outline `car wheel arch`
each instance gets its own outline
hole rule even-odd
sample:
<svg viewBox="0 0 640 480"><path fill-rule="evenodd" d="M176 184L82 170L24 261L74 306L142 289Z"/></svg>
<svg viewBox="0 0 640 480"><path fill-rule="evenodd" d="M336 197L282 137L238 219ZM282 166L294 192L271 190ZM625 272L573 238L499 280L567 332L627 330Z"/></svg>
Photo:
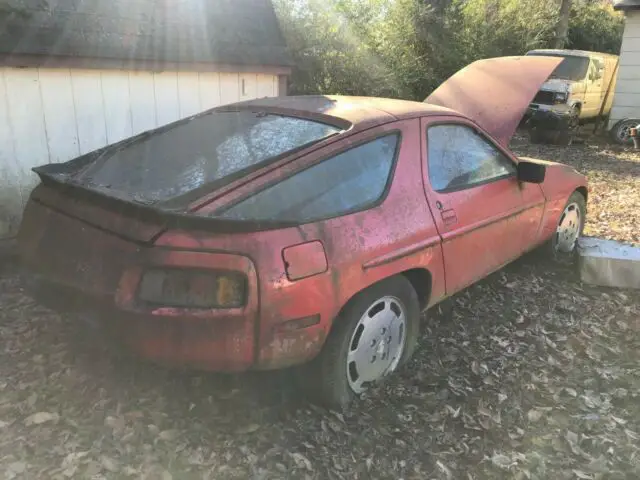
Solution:
<svg viewBox="0 0 640 480"><path fill-rule="evenodd" d="M384 281L397 276L404 276L411 284L418 297L421 312L427 307L431 299L432 283L432 276L430 270L420 267L399 271L393 274L383 277L355 292L345 301L332 320L331 328L333 328L335 319L339 318L343 311L363 292ZM421 288L426 282L427 288Z"/></svg>
<svg viewBox="0 0 640 480"><path fill-rule="evenodd" d="M585 186L581 186L577 188L576 188L575 192L577 192L581 194L585 199L585 203L588 199L588 190Z"/></svg>
<svg viewBox="0 0 640 480"><path fill-rule="evenodd" d="M421 311L424 311L428 306L431 299L432 285L432 276L430 271L425 268L413 268L399 273L405 276L410 282L417 294L419 301ZM427 288L423 287L424 284Z"/></svg>

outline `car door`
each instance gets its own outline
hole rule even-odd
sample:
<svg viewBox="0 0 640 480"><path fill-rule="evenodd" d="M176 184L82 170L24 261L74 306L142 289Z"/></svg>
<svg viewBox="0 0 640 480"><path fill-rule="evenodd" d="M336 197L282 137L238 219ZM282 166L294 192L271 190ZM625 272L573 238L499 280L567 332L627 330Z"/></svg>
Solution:
<svg viewBox="0 0 640 480"><path fill-rule="evenodd" d="M528 248L538 232L544 208L544 198L540 185L519 183L516 176L516 160L469 121L454 117L429 117L422 119L424 184L426 196L442 240L447 295L453 294L518 257Z"/></svg>
<svg viewBox="0 0 640 480"><path fill-rule="evenodd" d="M603 78L603 74L602 68L600 68L601 63L593 57L590 62L586 79L586 89L584 105L582 109L583 117L589 118L597 116L599 114L604 96Z"/></svg>

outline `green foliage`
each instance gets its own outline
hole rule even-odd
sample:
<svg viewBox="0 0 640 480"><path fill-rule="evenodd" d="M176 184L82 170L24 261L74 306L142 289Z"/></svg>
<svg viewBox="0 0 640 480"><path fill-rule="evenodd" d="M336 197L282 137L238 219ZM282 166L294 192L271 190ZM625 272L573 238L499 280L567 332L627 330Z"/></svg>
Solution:
<svg viewBox="0 0 640 480"><path fill-rule="evenodd" d="M273 0L286 38L296 65L292 77L291 92L298 94L326 93L396 97L421 100L449 75L476 59L498 56L523 54L530 49L552 47L560 3L556 0ZM624 19L604 1L588 0L573 0L567 48L614 52L619 51Z"/></svg>
<svg viewBox="0 0 640 480"><path fill-rule="evenodd" d="M609 2L597 2L586 0L574 0L572 8L568 40L568 48L572 48L619 54L624 26L624 17L622 13L615 12Z"/></svg>

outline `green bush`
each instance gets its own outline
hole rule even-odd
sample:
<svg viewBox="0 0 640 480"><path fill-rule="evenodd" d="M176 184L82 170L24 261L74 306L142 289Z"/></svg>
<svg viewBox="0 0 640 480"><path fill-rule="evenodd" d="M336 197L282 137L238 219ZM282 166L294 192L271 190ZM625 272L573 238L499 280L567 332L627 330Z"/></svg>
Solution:
<svg viewBox="0 0 640 480"><path fill-rule="evenodd" d="M610 3L606 2L597 2L586 0L574 0L571 13L567 48L571 48L617 54L620 50L624 25L624 16L614 11Z"/></svg>
<svg viewBox="0 0 640 480"><path fill-rule="evenodd" d="M559 9L558 0L273 0L295 64L290 86L291 94L333 93L338 94L383 96L422 100L447 77L473 60L497 56L522 54L531 49L552 47ZM606 1L574 0L571 13L567 48L582 49L616 53L620 47L624 19Z"/></svg>

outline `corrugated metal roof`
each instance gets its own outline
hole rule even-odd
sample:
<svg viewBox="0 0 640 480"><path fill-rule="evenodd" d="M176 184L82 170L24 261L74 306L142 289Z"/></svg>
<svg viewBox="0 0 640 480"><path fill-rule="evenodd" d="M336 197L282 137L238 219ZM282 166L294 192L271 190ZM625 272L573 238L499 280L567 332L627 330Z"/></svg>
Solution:
<svg viewBox="0 0 640 480"><path fill-rule="evenodd" d="M571 56L588 57L596 55L599 56L611 57L615 57L615 55L599 52L581 50L567 49L536 49L528 52L527 51L527 55L534 54L532 53L539 54L558 55L565 56L569 55Z"/></svg>
<svg viewBox="0 0 640 480"><path fill-rule="evenodd" d="M640 9L640 0L619 0L613 3L615 4L613 5L614 9L619 10L627 10Z"/></svg>
<svg viewBox="0 0 640 480"><path fill-rule="evenodd" d="M138 61L149 64L178 63L211 63L290 66L291 62L273 7L270 0L113 0L103 1L81 0L3 0L0 4L0 54L76 57Z"/></svg>

